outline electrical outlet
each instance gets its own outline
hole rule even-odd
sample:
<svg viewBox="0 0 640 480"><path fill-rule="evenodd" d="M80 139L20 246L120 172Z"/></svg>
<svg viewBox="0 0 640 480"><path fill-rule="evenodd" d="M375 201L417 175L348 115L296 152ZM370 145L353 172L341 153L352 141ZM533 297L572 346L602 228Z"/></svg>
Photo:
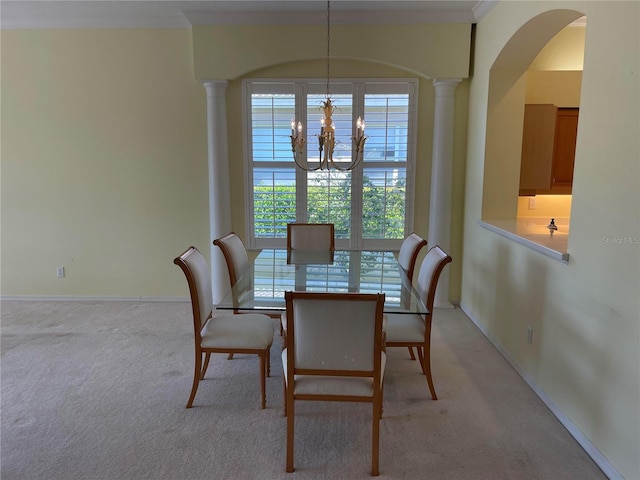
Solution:
<svg viewBox="0 0 640 480"><path fill-rule="evenodd" d="M527 343L530 345L532 345L533 339L533 331L532 327L528 327L527 330Z"/></svg>
<svg viewBox="0 0 640 480"><path fill-rule="evenodd" d="M64 278L65 276L65 271L64 267L57 267L56 271L57 277L58 278Z"/></svg>
<svg viewBox="0 0 640 480"><path fill-rule="evenodd" d="M536 197L534 196L530 197L529 196L528 203L529 201L528 208L530 210L535 210L536 208Z"/></svg>

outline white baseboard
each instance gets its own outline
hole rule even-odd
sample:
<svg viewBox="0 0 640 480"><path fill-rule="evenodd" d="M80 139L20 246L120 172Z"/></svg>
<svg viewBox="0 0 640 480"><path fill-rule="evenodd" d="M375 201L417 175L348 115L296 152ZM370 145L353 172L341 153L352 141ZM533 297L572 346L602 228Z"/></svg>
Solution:
<svg viewBox="0 0 640 480"><path fill-rule="evenodd" d="M579 429L567 416L551 397L546 394L543 389L539 387L521 366L517 362L512 356L480 323L471 311L461 302L460 307L469 318L529 386L573 437L610 480L624 480L624 477L611 465L607 459Z"/></svg>
<svg viewBox="0 0 640 480"><path fill-rule="evenodd" d="M54 302L58 301L63 302L133 302L145 302L149 303L154 302L190 302L190 297L148 297L144 296L136 297L103 297L81 296L67 296L61 295L59 296L51 295L49 296L0 296L0 301L28 301L32 302L37 301L45 301Z"/></svg>

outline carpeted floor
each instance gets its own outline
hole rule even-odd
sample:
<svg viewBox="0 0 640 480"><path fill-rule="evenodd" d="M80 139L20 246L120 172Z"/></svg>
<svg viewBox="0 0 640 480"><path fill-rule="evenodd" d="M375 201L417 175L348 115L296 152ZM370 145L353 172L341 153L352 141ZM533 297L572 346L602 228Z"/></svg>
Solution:
<svg viewBox="0 0 640 480"><path fill-rule="evenodd" d="M81 480L310 479L370 479L370 405L306 402L296 403L295 474L285 474L285 419L282 414L282 368L279 360L280 340L277 334L272 351L272 377L267 380L267 410L259 409L258 357L238 355L231 361L223 355L213 356L206 379L200 385L192 410L185 409L192 382L193 339L190 303L81 302L3 302L1 306L1 480ZM604 475L553 415L459 309L442 309L435 312L432 344L433 374L439 401L432 401L418 364L410 360L406 349L390 349L386 370L384 416L381 422L380 478L453 480L604 479Z"/></svg>

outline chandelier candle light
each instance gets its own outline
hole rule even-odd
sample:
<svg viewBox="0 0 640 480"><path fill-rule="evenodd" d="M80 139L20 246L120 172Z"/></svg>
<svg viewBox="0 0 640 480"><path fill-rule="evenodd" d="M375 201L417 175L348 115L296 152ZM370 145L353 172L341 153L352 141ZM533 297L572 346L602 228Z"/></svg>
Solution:
<svg viewBox="0 0 640 480"><path fill-rule="evenodd" d="M326 99L322 104L323 115L321 121L321 134L317 135L319 147L319 166L310 168L303 160L304 148L306 141L302 134L303 124L292 119L291 124L291 143L294 161L298 167L306 171L327 170L333 168L343 171L350 171L359 165L363 158L365 142L367 138L364 134L365 124L362 118L358 117L355 127L355 135L351 137L353 145L352 153L353 157L351 163L344 167L333 161L333 155L335 144L335 126L332 119L332 115L336 108L333 103L329 89L330 79L330 1L327 1L327 76Z"/></svg>

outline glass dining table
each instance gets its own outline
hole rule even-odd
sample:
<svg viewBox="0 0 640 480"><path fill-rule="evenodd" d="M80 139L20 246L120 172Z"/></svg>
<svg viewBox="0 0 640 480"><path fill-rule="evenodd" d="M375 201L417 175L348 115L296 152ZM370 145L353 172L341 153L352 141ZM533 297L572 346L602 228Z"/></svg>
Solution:
<svg viewBox="0 0 640 480"><path fill-rule="evenodd" d="M384 313L424 314L429 313L404 271L400 266L394 253L390 251L373 251L355 250L327 252L277 249L262 249L249 267L232 288L216 307L220 310L267 311L285 311L285 291L340 292L385 293Z"/></svg>

